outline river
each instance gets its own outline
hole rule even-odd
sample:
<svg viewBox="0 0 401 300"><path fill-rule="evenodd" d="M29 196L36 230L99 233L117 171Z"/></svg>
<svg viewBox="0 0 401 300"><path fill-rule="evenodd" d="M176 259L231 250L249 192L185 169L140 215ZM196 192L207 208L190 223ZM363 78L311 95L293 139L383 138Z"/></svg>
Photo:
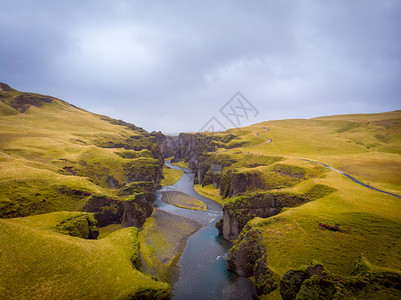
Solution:
<svg viewBox="0 0 401 300"><path fill-rule="evenodd" d="M172 285L172 293L173 299L253 299L255 292L254 284L250 279L240 277L227 269L226 255L232 246L232 243L219 236L215 224L222 216L222 212L221 205L197 193L194 189L193 185L194 173L190 170L177 167L166 161L166 165L170 167L183 170L184 173L180 180L173 185L165 188L156 192L155 206L167 212L186 217L201 223L203 227L189 238L178 264L178 275L175 281ZM164 203L161 199L161 190L174 190L183 192L196 198L207 204L207 211L199 211L180 208Z"/></svg>

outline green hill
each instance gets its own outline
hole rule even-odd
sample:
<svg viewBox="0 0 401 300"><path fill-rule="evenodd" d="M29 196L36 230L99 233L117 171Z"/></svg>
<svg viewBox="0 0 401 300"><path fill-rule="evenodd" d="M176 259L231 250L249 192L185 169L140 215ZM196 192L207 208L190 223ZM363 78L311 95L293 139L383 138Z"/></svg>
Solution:
<svg viewBox="0 0 401 300"><path fill-rule="evenodd" d="M5 84L0 84L0 271L0 299L78 299L82 298L105 299L135 299L150 298L165 299L169 297L170 286L140 272L138 229L130 226L141 227L153 210L153 196L162 179L163 161L160 150L153 135L134 125L88 112L53 97L16 91ZM109 226L100 229L103 239L95 240L99 232L97 226ZM84 210L95 214L86 214Z"/></svg>
<svg viewBox="0 0 401 300"><path fill-rule="evenodd" d="M0 218L0 299L130 299L130 297L140 299L146 295L161 299L168 298L170 289L168 284L154 281L150 275L146 275L138 271L135 266L139 256L138 231L135 227L126 228L115 232L100 240L87 240L62 234L55 230L56 226L65 219L73 217L83 213L65 212L58 212L47 214L6 220Z"/></svg>
<svg viewBox="0 0 401 300"><path fill-rule="evenodd" d="M358 184L327 165L350 175L365 184L401 196L401 110L388 113L334 116L309 119L270 121L217 133L198 134L197 139L217 145L216 151L205 153L199 157L197 191L226 204L223 209L231 219L227 218L226 228L252 220L244 227L228 259L233 263L232 269L241 272L248 267L264 295L272 286L276 287L270 296L279 297L278 281L266 273L260 274L260 266L252 257L256 239L266 252L265 266L280 278L290 270L310 265L312 261L318 261L331 272L343 277L355 274L355 264L362 255L371 263L379 268L401 269L401 198L382 193ZM390 288L383 291L383 284L372 289L351 293L349 288L343 288L344 295L363 298L367 296L382 298L400 297L401 291ZM275 199L275 212L268 218L256 217L264 213L262 208ZM339 231L332 231L318 224L333 226L339 225ZM235 237L234 227L230 234ZM220 228L223 233L224 220ZM261 257L259 248L257 257ZM221 166L221 171L215 166ZM285 207L277 208L279 204Z"/></svg>
<svg viewBox="0 0 401 300"><path fill-rule="evenodd" d="M90 197L101 196L111 199L124 200L119 191L132 182L151 181L155 188L159 186L163 164L160 152L151 135L142 129L130 124L88 112L53 97L21 92L12 89L4 84L0 84L0 91L0 183L0 217L16 217L55 211L81 211Z"/></svg>

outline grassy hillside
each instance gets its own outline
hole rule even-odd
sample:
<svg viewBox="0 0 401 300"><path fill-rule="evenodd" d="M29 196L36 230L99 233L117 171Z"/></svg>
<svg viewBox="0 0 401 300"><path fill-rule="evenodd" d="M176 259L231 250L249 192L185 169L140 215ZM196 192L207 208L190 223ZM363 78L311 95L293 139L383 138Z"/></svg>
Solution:
<svg viewBox="0 0 401 300"><path fill-rule="evenodd" d="M307 158L326 163L333 167L349 173L377 187L401 194L401 111L395 111L381 114L355 115L349 115L326 117L304 120L286 120L265 122L242 128L228 131L237 136L249 146L245 149L254 154L276 155L294 158ZM273 143L263 144L263 138L273 139ZM260 137L255 135L260 132Z"/></svg>
<svg viewBox="0 0 401 300"><path fill-rule="evenodd" d="M0 299L93 299L119 299L155 297L167 299L171 289L168 284L159 282L139 271L139 245L136 227L122 229L121 224L113 224L102 229L100 240L88 240L73 236L95 238L99 234L93 217L82 217L60 224L65 220L81 215L85 204L99 201L101 214L114 216L123 205L121 201L134 201L137 196L150 195L160 184L163 161L158 147L152 135L134 125L88 112L53 97L20 92L0 83L0 277ZM137 211L143 213L140 206L135 202ZM114 218L111 223L122 222Z"/></svg>
<svg viewBox="0 0 401 300"><path fill-rule="evenodd" d="M64 220L80 214L72 212L58 212L47 214L6 220L0 218L0 299L75 299L89 298L104 299L126 299L138 293L158 294L166 296L169 292L168 284L154 281L151 277L136 270L132 263L139 257L137 227L126 228L115 232L100 240L87 240L62 234L55 229L58 224Z"/></svg>
<svg viewBox="0 0 401 300"><path fill-rule="evenodd" d="M401 269L401 199L372 190L357 184L336 171L304 159L325 163L347 173L364 183L401 196L401 111L380 114L332 116L305 120L286 120L265 122L242 128L232 129L222 133L208 133L220 145L216 153L209 153L208 158L211 162L221 164L225 166L218 178L224 186L224 179L247 178L252 183L252 174L257 174L260 182L256 184L250 184L243 194L272 192L276 191L303 194L316 184L320 184L335 188L334 192L322 197L307 197L312 201L294 208L286 208L278 215L268 218L255 218L245 230L259 229L263 234L269 268L281 276L287 271L318 260L331 271L342 276L350 275L359 256L363 255L375 266L396 269ZM206 178L204 186L196 185L197 190L218 200L232 202L237 200L218 196L221 190L215 188ZM320 223L340 226L340 231L334 232L321 227ZM225 142L220 142L228 136L232 137ZM273 295L280 297L276 290Z"/></svg>
<svg viewBox="0 0 401 300"><path fill-rule="evenodd" d="M117 189L128 183L127 175L133 172L146 174L146 166L158 167L157 146L147 132L133 125L85 111L53 97L21 92L12 89L4 84L0 84L0 91L0 213L0 217L16 217L55 211L71 211L82 210L83 205L91 195L103 195L110 198L118 198ZM135 178L129 181L139 180Z"/></svg>

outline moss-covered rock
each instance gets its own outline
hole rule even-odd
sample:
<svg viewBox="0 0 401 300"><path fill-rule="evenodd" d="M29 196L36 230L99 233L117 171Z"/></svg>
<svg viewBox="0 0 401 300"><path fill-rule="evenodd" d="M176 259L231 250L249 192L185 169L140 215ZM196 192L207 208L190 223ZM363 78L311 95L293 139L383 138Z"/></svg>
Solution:
<svg viewBox="0 0 401 300"><path fill-rule="evenodd" d="M219 233L219 235L223 235L223 218L222 218L216 222L215 226Z"/></svg>
<svg viewBox="0 0 401 300"><path fill-rule="evenodd" d="M280 294L284 300L299 299L330 299L357 298L363 299L367 297L384 299L391 298L395 299L401 297L401 272L395 270L391 271L373 267L363 258L356 263L355 273L361 272L354 276L339 276L330 272L322 264L314 264L306 267L302 267L297 270L290 270L285 273L281 279L280 284Z"/></svg>
<svg viewBox="0 0 401 300"><path fill-rule="evenodd" d="M275 290L278 286L279 276L269 269L267 259L267 254L262 234L259 230L248 225L244 230L236 243L229 253L228 252L227 261L228 269L234 271L240 276L247 277L254 276L257 293L259 295L268 294Z"/></svg>
<svg viewBox="0 0 401 300"><path fill-rule="evenodd" d="M84 207L84 211L93 213L98 222L99 226L103 227L112 224L120 224L124 227L136 227L141 228L145 221L153 212L153 203L154 193L141 193L132 195L130 199L125 199L124 201L108 198L104 196L91 196Z"/></svg>
<svg viewBox="0 0 401 300"><path fill-rule="evenodd" d="M295 207L308 201L308 199L302 195L291 193L284 193L276 192L274 193L254 193L243 196L240 196L229 200L223 207L223 236L229 240L236 239L238 235L247 222L256 217L261 217L266 218L277 214L285 207Z"/></svg>
<svg viewBox="0 0 401 300"><path fill-rule="evenodd" d="M134 294L127 297L127 299L134 300L166 300L170 299L170 292L171 288L169 289L163 289L143 288L145 289L141 289Z"/></svg>
<svg viewBox="0 0 401 300"><path fill-rule="evenodd" d="M82 215L65 220L58 225L57 226L57 230L62 233L70 235L76 237L87 239L95 239L98 237L99 233L97 226L97 222L92 214L84 214Z"/></svg>

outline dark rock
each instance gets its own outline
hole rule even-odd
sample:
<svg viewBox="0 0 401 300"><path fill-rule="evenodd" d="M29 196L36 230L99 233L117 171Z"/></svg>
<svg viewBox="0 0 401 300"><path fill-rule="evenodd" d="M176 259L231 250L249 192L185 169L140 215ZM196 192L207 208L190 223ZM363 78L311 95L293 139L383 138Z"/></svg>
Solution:
<svg viewBox="0 0 401 300"><path fill-rule="evenodd" d="M181 133L178 138L178 144L179 146L175 154L174 161L181 161L183 160L189 163L190 168L195 171L198 166L201 155L207 152L215 152L218 146L214 143L211 137L205 135L200 133L194 134Z"/></svg>
<svg viewBox="0 0 401 300"><path fill-rule="evenodd" d="M257 229L253 228L248 229L245 234L243 233L235 245L230 251L227 258L228 269L234 271L240 276L247 277L254 276L255 280L257 295L268 294L275 290L278 286L279 279L278 275L271 271L268 266L266 250L261 232Z"/></svg>
<svg viewBox="0 0 401 300"><path fill-rule="evenodd" d="M220 220L216 222L215 226L219 233L219 235L223 235L223 218L220 219Z"/></svg>
<svg viewBox="0 0 401 300"><path fill-rule="evenodd" d="M117 179L116 179L111 175L109 175L106 180L106 182L110 188L118 189L121 185Z"/></svg>
<svg viewBox="0 0 401 300"><path fill-rule="evenodd" d="M380 271L380 267L373 270L370 269L370 265L366 264L366 259L362 258L358 262L356 266L356 271L361 272L354 276L341 277L332 273L325 269L323 265L319 264L315 264L307 267L303 267L297 270L290 270L285 273L281 279L280 284L280 294L284 300L299 299L330 299L355 298L360 298L369 295L375 298L372 293L377 293L383 297L386 293L387 289L391 295L397 294L401 296L401 277L400 272Z"/></svg>
<svg viewBox="0 0 401 300"><path fill-rule="evenodd" d="M256 217L266 218L277 214L285 207L293 207L309 201L304 196L291 193L280 193L254 193L232 199L223 206L223 237L228 240L236 239L240 232L247 222Z"/></svg>
<svg viewBox="0 0 401 300"><path fill-rule="evenodd" d="M283 299L286 300L295 299L295 298L299 292L304 281L315 275L321 277L323 276L324 267L319 264L315 264L317 265L310 266L305 269L301 270L291 270L285 273L282 278L280 282L280 293Z"/></svg>
<svg viewBox="0 0 401 300"><path fill-rule="evenodd" d="M177 136L169 136L165 135L160 132L152 132L152 133L156 138L156 142L158 145L162 154L163 158L167 158L171 157L175 155L179 148L179 137Z"/></svg>
<svg viewBox="0 0 401 300"><path fill-rule="evenodd" d="M142 193L144 194L137 195L134 200L130 201L123 201L123 212L122 219L121 223L123 227L129 227L133 226L136 227L141 228L145 222L146 218L151 216L153 211L153 194L150 202L149 200L149 194Z"/></svg>
<svg viewBox="0 0 401 300"><path fill-rule="evenodd" d="M170 291L166 289L160 289L146 288L142 288L134 294L128 296L127 299L132 300L166 300L170 299Z"/></svg>
<svg viewBox="0 0 401 300"><path fill-rule="evenodd" d="M333 225L335 226L328 225L330 224L319 223L319 226L323 228L325 228L332 231L337 231L341 230L339 228L340 225L338 224Z"/></svg>
<svg viewBox="0 0 401 300"><path fill-rule="evenodd" d="M103 227L112 224L122 224L123 227L130 227L132 226L140 228L142 227L147 217L151 216L153 209L153 201L154 193L143 193L134 196L129 200L123 201L111 199L103 196L92 196L87 202L84 207L84 211L93 212L100 227Z"/></svg>
<svg viewBox="0 0 401 300"><path fill-rule="evenodd" d="M41 107L46 103L51 103L53 100L53 98L49 96L40 95L38 94L28 93L24 93L16 97L11 100L10 104L13 108L22 113L24 113L30 106Z"/></svg>
<svg viewBox="0 0 401 300"><path fill-rule="evenodd" d="M286 300L295 299L295 298L299 291L303 283L306 278L306 275L304 271L294 270L290 270L284 274L280 282L280 293L283 299Z"/></svg>
<svg viewBox="0 0 401 300"><path fill-rule="evenodd" d="M258 172L227 172L221 179L220 190L220 194L223 198L236 196L236 195L244 193L251 188L265 189L264 183L260 173Z"/></svg>
<svg viewBox="0 0 401 300"><path fill-rule="evenodd" d="M82 238L87 239L95 239L98 237L99 233L97 226L97 222L93 216L88 214L85 214L68 219L63 221L56 227L59 232L73 236Z"/></svg>

